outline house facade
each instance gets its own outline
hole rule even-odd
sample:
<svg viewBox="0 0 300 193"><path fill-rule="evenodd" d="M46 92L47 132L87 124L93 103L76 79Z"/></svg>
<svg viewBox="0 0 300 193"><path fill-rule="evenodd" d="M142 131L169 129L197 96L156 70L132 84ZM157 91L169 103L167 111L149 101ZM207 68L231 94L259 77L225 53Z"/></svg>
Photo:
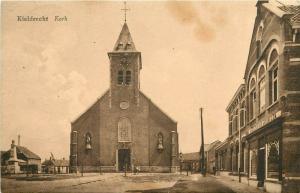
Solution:
<svg viewBox="0 0 300 193"><path fill-rule="evenodd" d="M218 170L224 173L229 173L240 177L241 181L247 182L251 185L263 188L270 192L300 192L300 159L299 155L300 149L300 35L300 5L288 5L278 1L258 1L257 6L257 14L254 25L244 77L244 82L238 88L226 109L228 114L229 124L228 135L227 139L218 146L216 152L217 166Z"/></svg>
<svg viewBox="0 0 300 193"><path fill-rule="evenodd" d="M36 154L32 152L32 151L25 147L20 145L20 138L17 145L13 139L10 150L3 152L1 156L1 174L9 174L28 173L40 173L41 171L41 158Z"/></svg>
<svg viewBox="0 0 300 193"><path fill-rule="evenodd" d="M45 160L42 164L42 172L46 173L57 174L64 174L69 173L69 160L61 159L53 159L51 156L50 159Z"/></svg>

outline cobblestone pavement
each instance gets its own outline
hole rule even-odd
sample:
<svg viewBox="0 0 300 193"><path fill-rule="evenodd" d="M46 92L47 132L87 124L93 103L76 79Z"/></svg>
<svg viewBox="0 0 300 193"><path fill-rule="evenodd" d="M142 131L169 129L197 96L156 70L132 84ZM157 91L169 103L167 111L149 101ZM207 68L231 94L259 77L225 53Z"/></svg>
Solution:
<svg viewBox="0 0 300 193"><path fill-rule="evenodd" d="M26 193L35 192L64 193L79 192L118 193L136 193L140 192L147 193L164 193L168 192L173 193L199 193L203 192L230 193L243 193L241 192L250 193L261 193L264 192L244 184L233 181L229 178L217 176L218 177L212 176L203 177L198 174L189 175L189 176L177 174L167 174L143 173L136 175L129 173L126 178L122 173L107 173L100 175L95 173L93 174L84 174L84 176L73 176L73 178L65 177L68 179L64 179L49 181L23 181L13 179L1 178L1 192L6 193L18 193L22 192Z"/></svg>
<svg viewBox="0 0 300 193"><path fill-rule="evenodd" d="M38 192L64 193L77 192L100 192L107 193L112 192L117 193L122 192L126 192L126 190L134 190L157 189L162 188L171 187L180 179L184 177L177 174L156 174L146 173L135 175L129 173L126 178L123 173L106 173L102 175L94 173L96 174L84 174L83 178L80 175L76 178L72 178L56 180L52 181L25 181L5 178L1 178L1 192L6 193L18 193L25 192L23 193Z"/></svg>
<svg viewBox="0 0 300 193"><path fill-rule="evenodd" d="M239 183L227 177L213 176L202 177L200 174L194 174L184 179L178 180L178 181L173 187L158 189L152 189L137 191L133 191L135 190L128 191L128 193L138 192L147 193L265 193L265 192L253 187L249 186L245 184Z"/></svg>

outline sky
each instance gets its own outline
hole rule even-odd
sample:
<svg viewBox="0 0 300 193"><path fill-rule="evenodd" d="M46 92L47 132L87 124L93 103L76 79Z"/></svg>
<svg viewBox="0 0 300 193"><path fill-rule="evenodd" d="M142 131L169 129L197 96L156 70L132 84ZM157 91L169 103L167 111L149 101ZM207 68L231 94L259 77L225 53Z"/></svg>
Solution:
<svg viewBox="0 0 300 193"><path fill-rule="evenodd" d="M17 141L17 135L21 134L21 145L29 148L43 159L49 158L51 151L56 158L69 157L70 129L70 122L74 120L102 95L109 87L109 61L106 53L112 50L124 23L123 2L70 1L60 2L26 2L2 2L1 13L2 50L1 75L1 117L0 128L1 135L0 150L9 150L12 138ZM204 142L208 143L218 140L224 140L228 134L228 118L225 109L237 89L242 82L256 13L255 1L206 1L172 2L168 1L142 2L129 1L126 6L130 9L127 13L127 23L137 50L142 53L143 68L140 75L141 89L148 97L173 119L178 122L179 148L183 153L199 151L201 141L199 108L204 107ZM17 22L17 16L48 16L49 22ZM67 21L54 21L55 16L67 17Z"/></svg>

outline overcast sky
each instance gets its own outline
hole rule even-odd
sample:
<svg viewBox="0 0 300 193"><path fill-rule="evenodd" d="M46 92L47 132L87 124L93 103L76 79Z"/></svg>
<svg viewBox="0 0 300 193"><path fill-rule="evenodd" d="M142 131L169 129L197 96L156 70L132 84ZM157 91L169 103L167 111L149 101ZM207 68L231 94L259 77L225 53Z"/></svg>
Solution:
<svg viewBox="0 0 300 193"><path fill-rule="evenodd" d="M12 139L17 140L17 135L21 134L21 144L44 158L49 157L51 151L56 158L69 157L69 144L70 122L84 111L109 88L109 61L106 53L112 50L123 24L122 2L52 2L48 3L26 2L2 2L2 34L1 99L1 150L8 150ZM185 153L200 150L200 130L199 107L204 107L205 144L217 139L224 140L228 133L228 120L225 108L238 87L242 82L256 12L255 1L241 2L234 1L220 2L130 2L126 3L130 9L127 15L129 28L137 49L142 53L143 68L141 72L141 90L165 112L178 122L179 142L180 150ZM17 22L17 16L49 16L49 22ZM54 22L54 16L67 16L67 22Z"/></svg>

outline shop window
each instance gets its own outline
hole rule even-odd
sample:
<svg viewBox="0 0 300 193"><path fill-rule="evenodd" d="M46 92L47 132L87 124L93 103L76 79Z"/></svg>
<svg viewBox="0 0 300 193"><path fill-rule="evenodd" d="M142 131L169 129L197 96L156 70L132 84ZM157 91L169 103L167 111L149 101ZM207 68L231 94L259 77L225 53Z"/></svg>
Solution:
<svg viewBox="0 0 300 193"><path fill-rule="evenodd" d="M250 162L250 175L251 177L255 177L256 176L257 168L257 151L253 149L251 150L250 151L250 160L249 158Z"/></svg>
<svg viewBox="0 0 300 193"><path fill-rule="evenodd" d="M278 179L279 175L279 141L278 139L273 141L272 141L267 144L267 178L271 178Z"/></svg>

